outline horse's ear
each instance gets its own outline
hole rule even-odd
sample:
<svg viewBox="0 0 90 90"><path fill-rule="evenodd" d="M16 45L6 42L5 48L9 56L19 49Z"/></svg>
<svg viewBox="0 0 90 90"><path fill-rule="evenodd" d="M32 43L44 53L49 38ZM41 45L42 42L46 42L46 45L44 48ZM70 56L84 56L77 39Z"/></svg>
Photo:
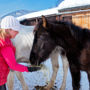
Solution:
<svg viewBox="0 0 90 90"><path fill-rule="evenodd" d="M36 26L39 22L39 19L37 17L36 20Z"/></svg>
<svg viewBox="0 0 90 90"><path fill-rule="evenodd" d="M44 17L46 16L42 16L43 23L43 27L46 28L47 22L46 18Z"/></svg>

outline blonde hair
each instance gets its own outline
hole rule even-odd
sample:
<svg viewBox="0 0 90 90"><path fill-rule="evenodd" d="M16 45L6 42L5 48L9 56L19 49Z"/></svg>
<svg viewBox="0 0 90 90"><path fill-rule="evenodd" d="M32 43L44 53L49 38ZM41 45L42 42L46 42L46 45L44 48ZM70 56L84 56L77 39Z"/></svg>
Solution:
<svg viewBox="0 0 90 90"><path fill-rule="evenodd" d="M3 39L5 39L6 33L5 29L0 29L0 37Z"/></svg>

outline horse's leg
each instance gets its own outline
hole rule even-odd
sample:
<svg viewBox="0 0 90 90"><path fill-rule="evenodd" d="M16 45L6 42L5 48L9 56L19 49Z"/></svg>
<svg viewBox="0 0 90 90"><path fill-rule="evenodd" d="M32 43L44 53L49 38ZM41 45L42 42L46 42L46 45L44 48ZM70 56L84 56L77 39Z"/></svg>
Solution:
<svg viewBox="0 0 90 90"><path fill-rule="evenodd" d="M80 70L76 65L70 64L68 65L70 65L70 69L72 78L72 82L73 90L79 90L80 88L80 81L81 75L80 74Z"/></svg>
<svg viewBox="0 0 90 90"><path fill-rule="evenodd" d="M25 82L22 72L15 71L16 75L18 79L21 83L23 90L28 90L28 86Z"/></svg>
<svg viewBox="0 0 90 90"><path fill-rule="evenodd" d="M69 65L67 58L64 54L64 56L62 55L61 54L63 66L63 71L64 75L63 73L63 79L62 84L60 90L65 90L66 84L66 80L68 71Z"/></svg>
<svg viewBox="0 0 90 90"><path fill-rule="evenodd" d="M13 90L14 82L14 71L10 71L8 77L7 82L8 90Z"/></svg>
<svg viewBox="0 0 90 90"><path fill-rule="evenodd" d="M59 68L58 57L59 54L58 53L54 53L51 57L52 67L53 69L53 73L50 81L46 87L45 86L45 90L50 90L50 88L52 88L54 84L54 82L56 79L58 68Z"/></svg>
<svg viewBox="0 0 90 90"><path fill-rule="evenodd" d="M89 90L90 90L90 70L87 72L88 76L89 86Z"/></svg>

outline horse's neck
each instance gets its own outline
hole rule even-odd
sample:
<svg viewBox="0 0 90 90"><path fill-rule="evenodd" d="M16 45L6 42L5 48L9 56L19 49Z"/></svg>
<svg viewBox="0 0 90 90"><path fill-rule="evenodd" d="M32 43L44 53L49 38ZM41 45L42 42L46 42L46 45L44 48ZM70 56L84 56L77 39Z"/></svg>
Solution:
<svg viewBox="0 0 90 90"><path fill-rule="evenodd" d="M78 27L73 25L74 24L70 25L66 24L67 25L64 24L60 26L58 25L55 26L57 27L53 26L52 32L53 31L52 35L53 34L52 36L55 36L53 37L57 45L59 45L64 48L70 47L70 46L74 47L76 45L76 46L82 42L83 38L83 33L82 29ZM75 45L73 45L74 43Z"/></svg>
<svg viewBox="0 0 90 90"><path fill-rule="evenodd" d="M69 28L62 26L64 27L61 26L60 28L58 25L55 27L56 26L52 27L52 31L50 32L52 37L56 44L64 48L67 46L67 41L69 40L66 40L71 38L71 34L70 33Z"/></svg>
<svg viewBox="0 0 90 90"><path fill-rule="evenodd" d="M54 36L60 38L65 38L67 36L68 37L72 36L71 35L70 27L68 25L60 24L56 24L54 25L51 26L51 29L48 30L52 30L49 32Z"/></svg>

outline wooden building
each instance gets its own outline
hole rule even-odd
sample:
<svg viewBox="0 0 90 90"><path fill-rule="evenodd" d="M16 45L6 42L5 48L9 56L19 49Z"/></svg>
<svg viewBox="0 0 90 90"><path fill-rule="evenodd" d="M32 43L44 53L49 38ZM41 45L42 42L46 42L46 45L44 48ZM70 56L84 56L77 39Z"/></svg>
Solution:
<svg viewBox="0 0 90 90"><path fill-rule="evenodd" d="M59 14L57 14L61 16L59 17L65 21L73 22L75 24L82 27L83 28L89 28L90 30L90 5L85 5L87 6L81 6L70 8L63 9L59 10Z"/></svg>

